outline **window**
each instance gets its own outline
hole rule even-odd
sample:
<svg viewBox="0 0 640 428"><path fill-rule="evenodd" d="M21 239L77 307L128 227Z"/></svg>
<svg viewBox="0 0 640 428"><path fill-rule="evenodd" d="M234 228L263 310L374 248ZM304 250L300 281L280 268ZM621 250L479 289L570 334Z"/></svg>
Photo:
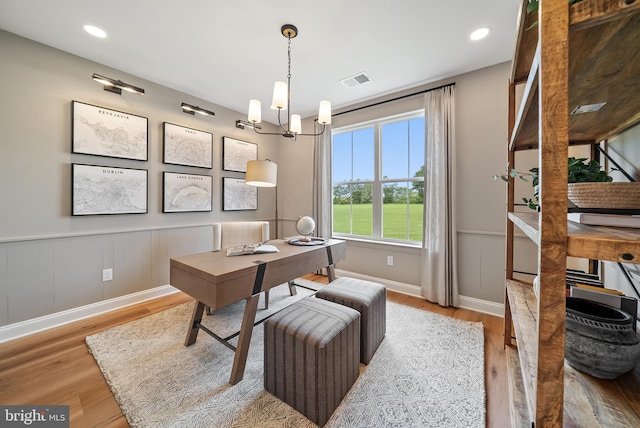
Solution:
<svg viewBox="0 0 640 428"><path fill-rule="evenodd" d="M333 130L332 139L333 203L333 234L339 236L349 236L376 240L421 242L423 233L422 226L424 175L424 113L420 111Z"/></svg>

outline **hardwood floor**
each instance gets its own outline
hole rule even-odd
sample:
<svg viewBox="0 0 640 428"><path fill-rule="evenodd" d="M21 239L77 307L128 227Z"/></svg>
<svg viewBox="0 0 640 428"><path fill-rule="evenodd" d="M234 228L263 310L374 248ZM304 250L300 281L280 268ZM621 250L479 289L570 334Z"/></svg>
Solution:
<svg viewBox="0 0 640 428"><path fill-rule="evenodd" d="M0 345L0 403L5 405L22 404L69 405L71 427L128 427L127 422L85 343L85 337L118 325L126 323L192 300L189 296L182 292L160 298L97 316L5 343ZM487 427L510 427L505 353L502 343L503 319L463 309L445 308L415 297L389 291L386 300L465 320L483 322L485 333L485 362L487 405ZM325 278L309 275L305 278L320 280Z"/></svg>

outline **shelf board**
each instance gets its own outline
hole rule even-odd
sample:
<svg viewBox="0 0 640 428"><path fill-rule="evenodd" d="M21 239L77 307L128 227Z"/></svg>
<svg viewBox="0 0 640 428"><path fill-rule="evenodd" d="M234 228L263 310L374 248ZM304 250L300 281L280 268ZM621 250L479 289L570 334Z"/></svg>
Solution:
<svg viewBox="0 0 640 428"><path fill-rule="evenodd" d="M517 27L518 31L513 58L511 76L511 81L515 83L521 83L527 80L527 77L531 68L534 53L536 49L538 36L537 28L532 27L538 16L526 12L528 2L522 2L517 21Z"/></svg>
<svg viewBox="0 0 640 428"><path fill-rule="evenodd" d="M537 299L534 294L532 286L523 282L512 280L507 280L507 293L511 310L519 357L519 363L525 399L529 409L535 409L536 397L537 361L538 354L537 331Z"/></svg>
<svg viewBox="0 0 640 428"><path fill-rule="evenodd" d="M527 403L521 374L521 370L519 361L517 348L508 345L505 350L507 358L507 377L510 397L511 423L511 427L526 427L531 425L531 419Z"/></svg>
<svg viewBox="0 0 640 428"><path fill-rule="evenodd" d="M640 229L584 225L568 221L567 252L568 256L599 260L640 264ZM538 225L539 213L509 213L508 217L517 226L534 242L539 245L539 230Z"/></svg>
<svg viewBox="0 0 640 428"><path fill-rule="evenodd" d="M508 218L525 233L527 237L532 240L535 244L539 245L539 231L538 233L539 226L538 213L524 213L508 212Z"/></svg>
<svg viewBox="0 0 640 428"><path fill-rule="evenodd" d="M637 48L640 42L640 1L628 6L617 0L585 0L570 7L569 59L569 112L580 106L606 102L600 111L581 114L569 114L569 140L571 145L597 142L622 132L640 122L640 97L636 96L638 76L636 63L640 62L640 52ZM536 67L535 52L538 47L537 29L524 30L519 26L518 41L519 45L512 68L512 81L520 83L528 80L523 96L525 106L516 119L517 126L512 134L511 150L520 150L538 147L538 79L531 81ZM527 25L530 19L521 19L520 25Z"/></svg>
<svg viewBox="0 0 640 428"><path fill-rule="evenodd" d="M570 6L569 15L570 31L577 31L628 15L637 12L640 7L638 3L628 5L617 0L584 0ZM532 61L538 42L538 27L532 27L538 16L526 13L527 2L522 2L517 21L517 38L514 51L511 77L513 82L520 83L525 82L531 68Z"/></svg>
<svg viewBox="0 0 640 428"><path fill-rule="evenodd" d="M565 362L564 369L564 426L575 427L585 427L640 426L640 362L636 365L635 369L613 380L596 379L574 369ZM524 421L525 423L512 426L530 426L528 409L534 408L530 398L535 392L535 372L537 368L536 313L537 299L533 292L531 285L516 280L507 280L507 292L512 312L517 344L517 358L513 347L507 347L508 357L507 363L510 388L517 388L512 393L512 417L512 421ZM527 409L522 408L529 402Z"/></svg>

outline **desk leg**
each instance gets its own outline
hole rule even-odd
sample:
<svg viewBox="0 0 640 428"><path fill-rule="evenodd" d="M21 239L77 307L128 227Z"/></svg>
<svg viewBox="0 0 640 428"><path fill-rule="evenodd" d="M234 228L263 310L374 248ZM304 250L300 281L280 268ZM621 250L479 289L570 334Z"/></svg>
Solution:
<svg viewBox="0 0 640 428"><path fill-rule="evenodd" d="M334 265L330 265L326 267L328 282L331 282L335 280L336 279L335 274L335 270Z"/></svg>
<svg viewBox="0 0 640 428"><path fill-rule="evenodd" d="M199 327L197 325L201 322L205 306L202 302L196 301L192 315L190 327L185 340L185 346L189 346L196 342L197 336L199 331Z"/></svg>
<svg viewBox="0 0 640 428"><path fill-rule="evenodd" d="M230 384L235 385L243 379L244 372L253 328L259 299L259 294L256 294L246 299L246 304L244 314L237 345L230 379Z"/></svg>

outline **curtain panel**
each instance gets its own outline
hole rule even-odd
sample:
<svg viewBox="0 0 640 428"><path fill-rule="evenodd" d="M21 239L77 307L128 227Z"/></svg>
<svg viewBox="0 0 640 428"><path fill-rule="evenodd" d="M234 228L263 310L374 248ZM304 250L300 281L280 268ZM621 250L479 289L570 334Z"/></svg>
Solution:
<svg viewBox="0 0 640 428"><path fill-rule="evenodd" d="M331 238L332 232L332 185L331 162L331 125L326 125L325 130L323 134L314 138L313 185L312 194L313 198L312 207L313 217L316 223L316 236L324 238Z"/></svg>
<svg viewBox="0 0 640 428"><path fill-rule="evenodd" d="M456 212L455 129L455 107L454 86L449 86L425 93L424 97L425 119L425 153L424 198L422 257L421 282L422 295L428 300L444 306L458 306L458 288L456 234Z"/></svg>

